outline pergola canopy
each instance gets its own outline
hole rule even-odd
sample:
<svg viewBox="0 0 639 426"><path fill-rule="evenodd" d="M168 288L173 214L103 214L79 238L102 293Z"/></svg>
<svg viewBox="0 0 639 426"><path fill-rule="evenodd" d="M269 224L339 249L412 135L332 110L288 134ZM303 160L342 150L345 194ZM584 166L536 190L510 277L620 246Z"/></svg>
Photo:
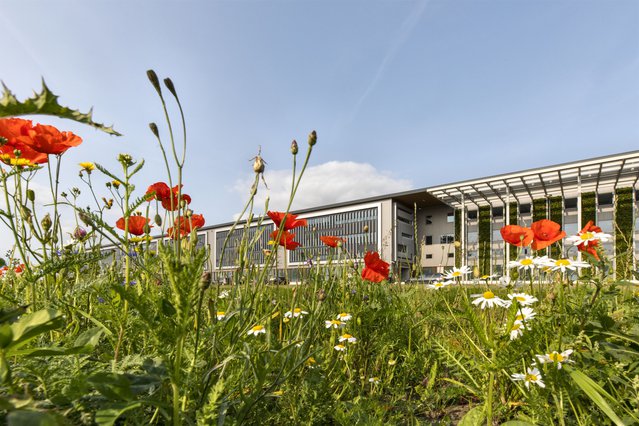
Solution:
<svg viewBox="0 0 639 426"><path fill-rule="evenodd" d="M443 202L456 208L470 204L481 206L491 205L498 206L510 201L522 203L553 196L574 197L579 193L594 192L612 192L615 188L626 187L636 188L639 177L639 150L625 153L518 172L465 181L427 188L426 190Z"/></svg>

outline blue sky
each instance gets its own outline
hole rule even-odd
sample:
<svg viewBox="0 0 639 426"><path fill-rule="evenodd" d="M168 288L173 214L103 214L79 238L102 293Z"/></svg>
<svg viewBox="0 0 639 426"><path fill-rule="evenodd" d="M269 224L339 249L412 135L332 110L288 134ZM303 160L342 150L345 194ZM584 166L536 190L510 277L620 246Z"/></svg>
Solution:
<svg viewBox="0 0 639 426"><path fill-rule="evenodd" d="M166 132L160 105L144 73L149 67L174 80L186 111L189 141L184 191L193 197L193 209L204 214L208 224L230 221L248 195L252 159L260 145L267 164L265 177L271 188L271 209L282 210L291 162L289 144L295 137L305 151L307 132L316 128L319 138L306 182L300 187L299 208L638 149L639 134L639 2L635 0L473 1L57 1L0 1L0 36L3 46L0 77L21 99L39 87L41 76L65 104L85 110L93 106L95 119L112 125L125 135L116 139L68 121L40 120L77 133L86 141L65 155L63 186L84 188L77 176L77 162L94 161L115 168L117 153L127 152L148 162L137 183L140 190L163 179L161 155L147 125L154 120ZM93 181L106 182L98 174Z"/></svg>

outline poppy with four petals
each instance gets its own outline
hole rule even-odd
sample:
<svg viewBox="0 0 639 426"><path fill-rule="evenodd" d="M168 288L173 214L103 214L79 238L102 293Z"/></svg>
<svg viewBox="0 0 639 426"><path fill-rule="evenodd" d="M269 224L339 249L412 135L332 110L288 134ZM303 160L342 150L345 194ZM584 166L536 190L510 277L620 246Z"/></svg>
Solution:
<svg viewBox="0 0 639 426"><path fill-rule="evenodd" d="M268 210L267 214L275 224L278 228L282 228L286 231L292 230L292 229L303 226L307 226L307 219L297 219L297 215L289 213L269 211Z"/></svg>
<svg viewBox="0 0 639 426"><path fill-rule="evenodd" d="M388 278L389 274L389 264L381 259L377 252L367 252L364 258L365 266L362 271L361 275L363 279L369 281L378 283Z"/></svg>
<svg viewBox="0 0 639 426"><path fill-rule="evenodd" d="M525 247L531 244L533 240L534 235L533 231L529 228L516 225L507 225L501 228L500 232L504 241L512 245L520 247Z"/></svg>
<svg viewBox="0 0 639 426"><path fill-rule="evenodd" d="M145 217L135 215L137 216L130 216L128 222L128 229L131 234L138 236L145 234L145 227L147 224L151 227L150 223L150 219ZM118 229L125 230L125 220L122 216L116 223L116 226Z"/></svg>
<svg viewBox="0 0 639 426"><path fill-rule="evenodd" d="M289 232L284 230L280 236L279 242L278 244L284 247L288 250L294 250L298 248L301 244L295 241L294 242L295 234ZM270 235L272 240L275 241L280 230L275 230Z"/></svg>
<svg viewBox="0 0 639 426"><path fill-rule="evenodd" d="M179 232L179 236L184 236L189 235L192 231L204 226L205 222L203 215L199 214L193 214L188 218L180 216L175 219L174 226L167 230L168 236L175 239L175 231Z"/></svg>
<svg viewBox="0 0 639 426"><path fill-rule="evenodd" d="M531 228L534 235L532 246L532 250L541 250L562 239L566 236L566 232L561 230L561 225L551 220L543 219L536 222L532 223Z"/></svg>
<svg viewBox="0 0 639 426"><path fill-rule="evenodd" d="M337 248L339 244L344 243L347 241L343 238L338 237L334 236L320 236L320 240L326 245L333 248Z"/></svg>

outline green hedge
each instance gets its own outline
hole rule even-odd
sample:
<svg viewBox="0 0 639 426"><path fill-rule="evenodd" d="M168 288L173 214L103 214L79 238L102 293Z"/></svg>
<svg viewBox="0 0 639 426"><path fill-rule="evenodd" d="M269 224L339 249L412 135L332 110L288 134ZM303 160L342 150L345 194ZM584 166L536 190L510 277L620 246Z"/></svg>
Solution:
<svg viewBox="0 0 639 426"><path fill-rule="evenodd" d="M559 224L563 224L563 199L561 196L549 197L549 219ZM563 240L551 245L551 252L550 254L552 258L557 259L561 257L563 250Z"/></svg>
<svg viewBox="0 0 639 426"><path fill-rule="evenodd" d="M533 211L532 212L533 220L534 222L538 221L542 219L547 219L547 201L544 197L544 199L539 199L533 200L532 207Z"/></svg>
<svg viewBox="0 0 639 426"><path fill-rule="evenodd" d="M585 226L587 222L591 220L596 223L596 196L595 192L590 192L582 194L581 199L581 227Z"/></svg>
<svg viewBox="0 0 639 426"><path fill-rule="evenodd" d="M456 209L454 219L455 219L454 226L454 234L455 242L462 242L461 230L462 210L460 209ZM462 249L460 244L459 247L455 247L455 267L461 267L462 263Z"/></svg>
<svg viewBox="0 0 639 426"><path fill-rule="evenodd" d="M479 267L481 275L490 274L491 256L491 206L480 206L478 214L478 231L479 253Z"/></svg>
<svg viewBox="0 0 639 426"><path fill-rule="evenodd" d="M633 248L632 244L633 234L633 188L620 188L615 190L615 237L616 279L628 279L632 278L633 257Z"/></svg>

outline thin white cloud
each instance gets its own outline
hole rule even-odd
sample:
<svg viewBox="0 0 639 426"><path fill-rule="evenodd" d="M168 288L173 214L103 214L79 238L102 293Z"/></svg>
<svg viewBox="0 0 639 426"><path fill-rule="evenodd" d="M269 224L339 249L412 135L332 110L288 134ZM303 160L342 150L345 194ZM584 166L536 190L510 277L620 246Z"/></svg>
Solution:
<svg viewBox="0 0 639 426"><path fill-rule="evenodd" d="M377 170L374 166L366 163L332 161L307 168L298 189L292 209L300 209L321 206L334 203L350 201L368 197L403 191L412 188L412 184L410 180L396 178L389 172ZM269 198L269 210L283 210L287 207L291 189L292 179L290 170L267 170L264 176L269 187L268 191L261 183L256 197L255 208L258 213L264 207L267 196ZM253 182L253 177L236 180L232 190L242 197L246 197Z"/></svg>

